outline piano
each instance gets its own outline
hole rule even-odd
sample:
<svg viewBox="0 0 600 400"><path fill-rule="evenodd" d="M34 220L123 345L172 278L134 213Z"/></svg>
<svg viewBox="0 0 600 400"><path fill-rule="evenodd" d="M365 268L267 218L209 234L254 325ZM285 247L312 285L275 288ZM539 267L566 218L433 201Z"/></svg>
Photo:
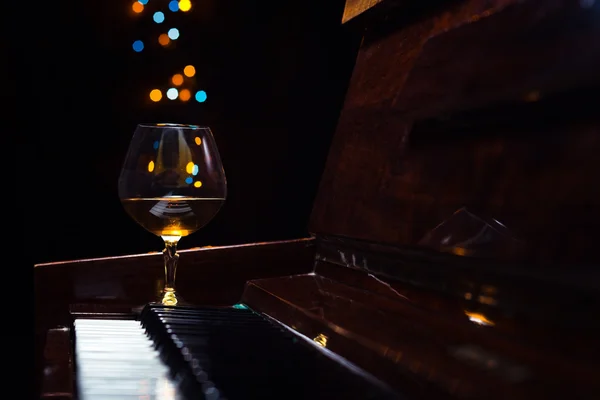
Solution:
<svg viewBox="0 0 600 400"><path fill-rule="evenodd" d="M35 264L35 380L39 399L229 399L600 399L600 193L598 184L600 176L600 1L572 0L346 1L342 24L363 38L304 239L181 250L177 290L191 305L169 307L151 303L162 286L162 256L158 253Z"/></svg>

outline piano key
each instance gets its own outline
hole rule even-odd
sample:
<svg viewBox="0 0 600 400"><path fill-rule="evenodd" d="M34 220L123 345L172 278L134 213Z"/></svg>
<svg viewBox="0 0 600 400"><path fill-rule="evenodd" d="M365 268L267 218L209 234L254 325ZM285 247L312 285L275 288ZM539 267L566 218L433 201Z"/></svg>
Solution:
<svg viewBox="0 0 600 400"><path fill-rule="evenodd" d="M347 369L340 373L340 366L317 351L309 351L307 346L296 345L297 340L293 334L250 310L189 308L183 309L152 306L142 310L141 321L166 363L173 369L179 371L183 386L187 385L191 391L201 390L204 394L220 398L226 395L231 399L259 398L263 399L280 398L292 399L315 398L328 398L327 391L341 386L346 399L397 398L372 384L355 385L357 380ZM319 377L337 377L337 383ZM339 381L345 377L346 382Z"/></svg>
<svg viewBox="0 0 600 400"><path fill-rule="evenodd" d="M352 373L340 363L334 362L312 344L308 345L289 331L249 309L217 308L167 307L154 305L143 308L140 321L126 320L94 320L76 319L75 324L75 339L78 386L81 400L127 400L131 398L164 400L189 399L231 400L252 398L271 399L328 399L334 393L349 400L362 399L389 399L397 397L387 390ZM156 384L169 389L161 391L155 389Z"/></svg>
<svg viewBox="0 0 600 400"><path fill-rule="evenodd" d="M139 322L134 320L76 319L74 323L75 337L75 357L77 373L78 400L126 400L130 399L143 400L178 400L184 398L177 387L177 383L171 376L171 371L162 361L159 354L154 348L154 343L149 338Z"/></svg>
<svg viewBox="0 0 600 400"><path fill-rule="evenodd" d="M143 369L137 368L130 369L125 366L119 366L119 368L89 368L84 371L79 370L78 377L81 378L86 378L86 382L90 382L94 379L99 378L105 379L110 378L120 379L122 378L131 379L137 378L140 376L146 376L150 379L165 379L169 378L169 369L167 368L161 369L148 366L149 367Z"/></svg>

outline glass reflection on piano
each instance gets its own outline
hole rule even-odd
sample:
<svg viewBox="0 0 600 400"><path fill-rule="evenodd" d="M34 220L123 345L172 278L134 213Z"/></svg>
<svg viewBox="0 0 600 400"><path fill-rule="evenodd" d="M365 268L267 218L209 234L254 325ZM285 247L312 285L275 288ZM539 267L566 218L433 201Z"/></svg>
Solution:
<svg viewBox="0 0 600 400"><path fill-rule="evenodd" d="M494 218L482 217L471 212L465 206L454 212L451 216L440 223L423 236L418 245L439 251L453 254L457 256L500 258L509 258L517 256L523 245L504 224Z"/></svg>
<svg viewBox="0 0 600 400"><path fill-rule="evenodd" d="M156 389L153 397L149 397L148 400L154 399L171 400L179 400L180 396L178 396L176 387L171 380L167 379L164 375L156 381Z"/></svg>
<svg viewBox="0 0 600 400"><path fill-rule="evenodd" d="M181 396L179 396L175 384L164 376L162 376L151 382L150 380L144 379L139 382L139 393L138 400L181 400Z"/></svg>
<svg viewBox="0 0 600 400"><path fill-rule="evenodd" d="M479 325L486 326L494 326L495 324L494 322L490 320L484 315L480 313L474 312L469 311L465 310L465 314L469 319L472 322Z"/></svg>
<svg viewBox="0 0 600 400"><path fill-rule="evenodd" d="M322 333L318 335L312 340L320 346L325 347L327 346L327 343L328 337Z"/></svg>

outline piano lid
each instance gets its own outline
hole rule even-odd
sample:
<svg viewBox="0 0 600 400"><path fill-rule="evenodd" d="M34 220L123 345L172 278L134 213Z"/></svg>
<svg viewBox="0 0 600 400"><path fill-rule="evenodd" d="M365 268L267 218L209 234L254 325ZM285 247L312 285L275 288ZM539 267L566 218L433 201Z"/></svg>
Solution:
<svg viewBox="0 0 600 400"><path fill-rule="evenodd" d="M577 265L596 264L600 259L596 244L600 242L600 198L598 188L600 165L600 116L596 111L600 85L600 2L584 1L499 0L484 2L470 0L458 2L441 2L425 11L377 7L377 18L357 19L355 25L365 32L309 223L309 231L318 235L334 235L391 245L427 249L467 257L519 262L525 265L560 265L571 270ZM367 6L372 3L347 0L346 12L360 4Z"/></svg>

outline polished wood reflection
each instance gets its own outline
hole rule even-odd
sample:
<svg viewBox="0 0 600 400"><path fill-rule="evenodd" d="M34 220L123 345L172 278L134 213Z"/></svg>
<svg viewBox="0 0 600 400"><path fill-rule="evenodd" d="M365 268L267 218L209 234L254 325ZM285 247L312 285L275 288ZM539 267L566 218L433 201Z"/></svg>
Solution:
<svg viewBox="0 0 600 400"><path fill-rule="evenodd" d="M532 307L543 314L557 309L550 303L545 311L536 306L535 296L549 288L543 286L531 287L532 301L513 304L510 312L503 312L496 307L482 308L462 297L420 287L418 279L410 284L351 266L342 266L325 261L317 263L314 273L288 277L260 279L248 282L242 300L252 307L271 316L316 341L325 342L327 348L374 374L411 398L447 398L526 399L562 396L569 398L592 398L600 393L597 377L600 366L600 347L596 338L600 335L600 326L594 319L600 310L596 296L594 306L589 308L578 326L565 324L559 311L552 320L541 321L520 312ZM368 260L376 268L377 254ZM497 287L498 291L510 290L510 287Z"/></svg>
<svg viewBox="0 0 600 400"><path fill-rule="evenodd" d="M441 2L396 2L392 0L381 2L399 5L396 9L375 6L381 10L356 26L364 35L311 217L310 228L313 233L340 235L396 245L415 245L432 229L462 207L501 222L526 245L519 251L493 254L493 258L502 257L539 265L555 264L567 270L573 265L600 262L597 244L600 240L600 197L596 191L600 164L600 115L596 112L600 90L600 27L597 2L561 0L512 0ZM419 11L408 5L422 3Z"/></svg>

